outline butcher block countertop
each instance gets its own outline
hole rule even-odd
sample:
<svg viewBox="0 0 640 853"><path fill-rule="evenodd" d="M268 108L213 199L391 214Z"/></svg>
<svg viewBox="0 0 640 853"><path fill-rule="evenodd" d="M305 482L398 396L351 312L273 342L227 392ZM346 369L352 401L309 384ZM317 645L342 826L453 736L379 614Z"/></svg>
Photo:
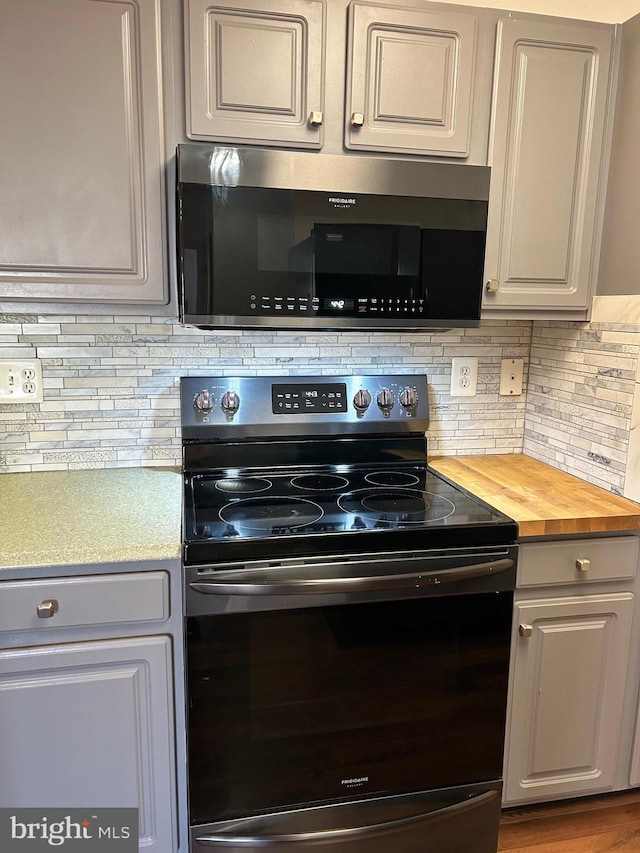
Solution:
<svg viewBox="0 0 640 853"><path fill-rule="evenodd" d="M640 505L556 469L530 457L520 454L439 457L430 460L431 467L518 522L520 538L640 529Z"/></svg>

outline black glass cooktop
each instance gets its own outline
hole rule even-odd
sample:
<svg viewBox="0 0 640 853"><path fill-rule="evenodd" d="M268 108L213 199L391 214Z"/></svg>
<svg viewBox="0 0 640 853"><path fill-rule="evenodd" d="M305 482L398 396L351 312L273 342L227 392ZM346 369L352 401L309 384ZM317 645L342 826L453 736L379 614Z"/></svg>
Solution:
<svg viewBox="0 0 640 853"><path fill-rule="evenodd" d="M341 466L293 472L225 473L197 474L187 479L185 518L185 538L187 543L265 543L269 540L366 532L419 531L473 526L493 529L510 520L423 466L410 465L394 467L353 467Z"/></svg>

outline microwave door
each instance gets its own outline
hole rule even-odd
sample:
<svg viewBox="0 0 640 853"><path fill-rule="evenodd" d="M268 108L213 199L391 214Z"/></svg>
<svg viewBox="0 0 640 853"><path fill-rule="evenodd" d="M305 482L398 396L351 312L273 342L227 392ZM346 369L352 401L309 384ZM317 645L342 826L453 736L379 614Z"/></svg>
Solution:
<svg viewBox="0 0 640 853"><path fill-rule="evenodd" d="M315 295L319 298L323 313L342 312L357 316L361 309L386 305L389 299L415 299L420 289L420 251L421 229L415 225L404 225L353 223L333 224L315 223L312 236Z"/></svg>

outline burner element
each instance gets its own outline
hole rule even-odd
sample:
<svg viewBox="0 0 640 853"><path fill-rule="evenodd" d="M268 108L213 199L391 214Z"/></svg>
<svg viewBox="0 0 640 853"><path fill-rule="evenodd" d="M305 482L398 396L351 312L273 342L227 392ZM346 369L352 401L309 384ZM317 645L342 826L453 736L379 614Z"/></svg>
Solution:
<svg viewBox="0 0 640 853"><path fill-rule="evenodd" d="M398 514L403 516L410 515L423 517L428 506L420 493L411 494L404 492L386 492L380 489L379 493L364 497L361 502L364 508L373 511L377 515L384 514L386 518L389 513Z"/></svg>
<svg viewBox="0 0 640 853"><path fill-rule="evenodd" d="M222 521L240 528L244 527L249 529L270 532L277 528L287 529L304 527L317 521L322 517L324 513L321 507L311 501L299 498L275 497L241 499L225 505L219 512L219 516Z"/></svg>
<svg viewBox="0 0 640 853"><path fill-rule="evenodd" d="M410 486L418 483L420 478L415 475L399 471L378 471L367 474L364 479L371 484L381 486Z"/></svg>
<svg viewBox="0 0 640 853"><path fill-rule="evenodd" d="M371 519L392 523L423 524L442 520L455 512L455 505L446 498L436 494L408 489L363 489L341 496L338 500L338 505L343 511Z"/></svg>
<svg viewBox="0 0 640 853"><path fill-rule="evenodd" d="M291 479L291 485L297 488L312 491L334 491L348 485L348 480L341 476L330 474L309 474L305 475L296 476Z"/></svg>
<svg viewBox="0 0 640 853"><path fill-rule="evenodd" d="M231 477L216 481L215 488L225 493L234 495L251 494L267 491L273 485L270 481L262 478L248 477L231 478Z"/></svg>

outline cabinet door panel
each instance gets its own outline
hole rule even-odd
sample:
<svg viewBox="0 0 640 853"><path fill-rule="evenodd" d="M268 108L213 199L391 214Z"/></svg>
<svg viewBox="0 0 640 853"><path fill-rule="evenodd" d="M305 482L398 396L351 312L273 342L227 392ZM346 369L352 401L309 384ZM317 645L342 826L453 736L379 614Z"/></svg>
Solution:
<svg viewBox="0 0 640 853"><path fill-rule="evenodd" d="M0 16L0 103L3 165L0 174L0 282L3 298L42 301L166 302L162 125L160 118L160 92L159 17L153 0L3 0Z"/></svg>
<svg viewBox="0 0 640 853"><path fill-rule="evenodd" d="M349 9L349 34L350 54L348 68L345 144L348 148L430 154L460 157L469 156L472 96L478 20L470 14L433 12L420 9L409 9L364 2L351 2ZM353 125L352 115L362 113L363 125Z"/></svg>
<svg viewBox="0 0 640 853"><path fill-rule="evenodd" d="M283 146L322 147L322 124L315 125L310 122L311 111L323 111L324 0L284 0L275 6L266 0L234 0L221 6L213 6L206 0L190 0L185 4L188 63L187 82L187 131L190 138L236 141L254 141Z"/></svg>
<svg viewBox="0 0 640 853"><path fill-rule="evenodd" d="M516 605L513 644L514 674L511 686L511 716L505 772L505 802L536 801L563 795L606 790L612 786L625 682L633 604L633 594L621 594L537 600ZM532 627L529 637L520 636L519 625Z"/></svg>
<svg viewBox="0 0 640 853"><path fill-rule="evenodd" d="M169 680L171 643L168 636L29 648L0 652L0 803L16 807L139 807L140 843L147 850L168 853L176 849L176 810L174 773L172 693Z"/></svg>
<svg viewBox="0 0 640 853"><path fill-rule="evenodd" d="M597 204L606 113L611 55L612 27L595 28L511 19L499 21L490 161L492 172L487 243L486 278L498 280L498 291L485 295L484 306L568 309L587 308L592 276Z"/></svg>

